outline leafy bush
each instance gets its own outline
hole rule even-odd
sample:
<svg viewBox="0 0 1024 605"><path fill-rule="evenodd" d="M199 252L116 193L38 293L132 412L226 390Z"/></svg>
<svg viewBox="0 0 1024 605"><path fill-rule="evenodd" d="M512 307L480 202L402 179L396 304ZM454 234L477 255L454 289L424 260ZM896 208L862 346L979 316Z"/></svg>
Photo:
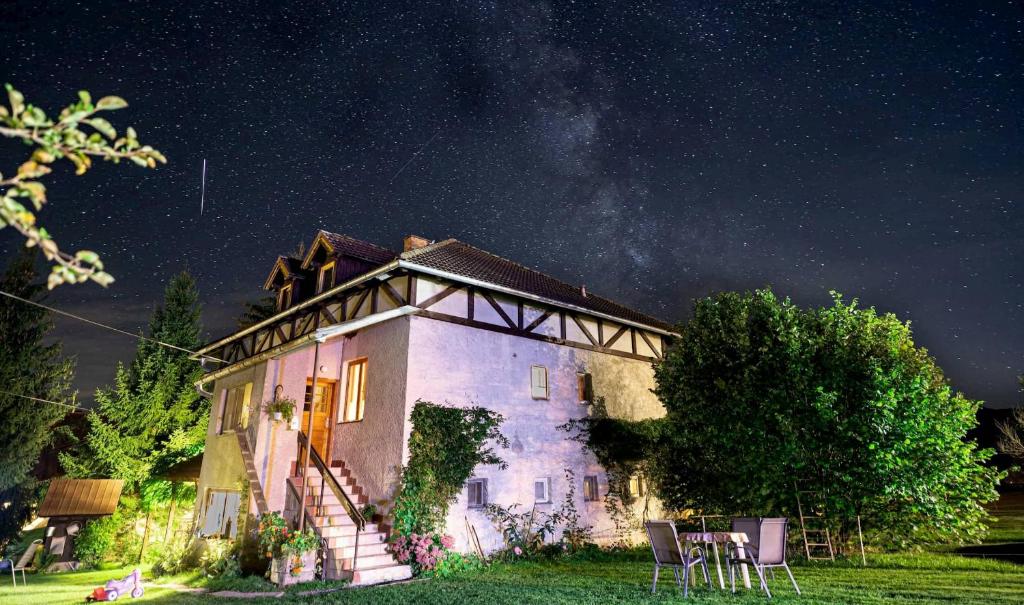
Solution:
<svg viewBox="0 0 1024 605"><path fill-rule="evenodd" d="M238 561L235 543L231 540L219 539L207 539L202 553L199 558L199 566L204 575L213 578L233 578L241 575L241 569Z"/></svg>
<svg viewBox="0 0 1024 605"><path fill-rule="evenodd" d="M571 554L589 547L592 543L592 527L581 523L581 518L575 503L575 475L571 469L566 469L565 474L569 488L560 507L550 513L540 511L534 506L530 511L516 512L519 504L503 507L493 503L486 506L483 513L500 529L505 547L499 556L506 559L515 559L523 557L550 557Z"/></svg>
<svg viewBox="0 0 1024 605"><path fill-rule="evenodd" d="M267 557L275 557L280 555L282 546L288 538L289 532L286 521L281 514L275 511L270 511L260 516L259 522L257 530L257 535L260 548L266 553Z"/></svg>
<svg viewBox="0 0 1024 605"><path fill-rule="evenodd" d="M804 310L764 289L746 294L727 293L697 301L693 318L678 328L680 335L656 367L656 392L667 410L656 459L673 461L651 469L657 494L673 510L702 509L709 512L796 515L794 482L820 493L829 517L836 519L841 541L853 531L856 516L861 516L889 548L938 541L975 540L984 529L987 516L982 504L996 498L995 487L1003 474L985 464L993 454L965 437L975 424L979 404L954 391L932 357L914 343L908 322L845 302L837 293L830 307Z"/></svg>
<svg viewBox="0 0 1024 605"><path fill-rule="evenodd" d="M412 430L409 440L409 461L402 471L400 489L392 512L396 533L401 536L432 534L442 527L449 507L477 465L498 465L504 469L505 464L488 443L507 448L508 442L498 429L503 420L501 415L481 407L458 408L437 405L429 402L417 401L411 414Z"/></svg>
<svg viewBox="0 0 1024 605"><path fill-rule="evenodd" d="M158 545L153 549L154 557L152 572L153 576L175 575L193 567L195 562L194 557L191 556L191 549L187 548L184 543L177 541Z"/></svg>
<svg viewBox="0 0 1024 605"><path fill-rule="evenodd" d="M454 542L453 538L448 535L412 533L408 535L398 535L394 537L391 543L392 552L399 563L409 564L415 574L433 571L440 561L444 559Z"/></svg>
<svg viewBox="0 0 1024 605"><path fill-rule="evenodd" d="M452 551L448 551L445 556L438 560L432 575L443 578L448 578L463 573L480 569L483 567L483 563L478 556L472 554L466 555Z"/></svg>
<svg viewBox="0 0 1024 605"><path fill-rule="evenodd" d="M137 517L137 500L130 497L123 497L113 515L90 520L86 523L75 539L75 556L85 567L98 567L103 563L112 562L126 565L136 563L141 547L141 538L135 530L135 521Z"/></svg>

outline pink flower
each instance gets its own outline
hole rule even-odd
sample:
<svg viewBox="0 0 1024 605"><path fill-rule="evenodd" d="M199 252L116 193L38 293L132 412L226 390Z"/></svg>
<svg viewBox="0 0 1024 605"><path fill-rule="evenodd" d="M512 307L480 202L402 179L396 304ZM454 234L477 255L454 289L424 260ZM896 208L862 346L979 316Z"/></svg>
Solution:
<svg viewBox="0 0 1024 605"><path fill-rule="evenodd" d="M513 550L513 552L516 554L514 555L521 556L522 554L522 550L520 547L516 546Z"/></svg>

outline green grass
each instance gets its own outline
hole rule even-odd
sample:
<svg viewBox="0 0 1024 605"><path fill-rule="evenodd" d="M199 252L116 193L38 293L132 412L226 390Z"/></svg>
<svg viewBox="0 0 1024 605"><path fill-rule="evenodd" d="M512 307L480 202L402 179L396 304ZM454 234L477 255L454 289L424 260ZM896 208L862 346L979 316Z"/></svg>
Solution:
<svg viewBox="0 0 1024 605"><path fill-rule="evenodd" d="M363 589L346 589L329 594L303 597L291 593L282 599L265 598L246 602L269 603L345 603L360 604L437 603L550 604L583 605L611 603L635 603L650 604L682 602L682 593L664 576L656 595L649 595L651 564L630 553L596 562L578 561L497 564L488 569L452 580L428 580L387 587ZM782 576L769 583L775 592L775 603L830 604L972 604L998 605L1024 602L1024 575L1020 566L1000 561L961 557L953 554L871 555L867 569L848 562L795 566L794 571L805 595L798 598ZM94 586L100 586L107 578L124 576L128 569L30 576L28 588L12 589L9 584L0 589L0 603L48 604L81 602ZM145 597L138 603L227 604L236 602L206 595L182 593L147 581ZM751 590L735 596L719 590L701 589L690 596L693 603L764 603L764 597ZM232 588L252 590L260 587L259 581L248 580Z"/></svg>
<svg viewBox="0 0 1024 605"><path fill-rule="evenodd" d="M589 561L556 561L501 564L451 580L426 580L379 588L345 589L328 594L300 596L297 592L337 586L313 584L290 588L283 599L266 598L241 601L179 591L160 584L187 585L213 590L268 591L278 589L258 577L213 581L192 573L146 582L146 597L125 602L196 605L243 603L390 604L454 604L475 603L519 605L530 604L574 605L683 603L682 592L672 584L670 573L663 574L657 595L650 595L651 562L649 553L641 550ZM867 569L852 561L795 565L793 569L804 595L798 598L782 574L770 583L776 603L799 603L804 605L849 604L935 605L940 604L992 605L1024 604L1024 556L1011 562L983 556L962 556L953 552L869 555ZM8 578L0 578L0 604L13 603L29 605L81 603L86 595L109 579L126 575L131 568L111 570L28 576L28 587L13 589ZM1024 542L1024 493L1003 497L993 511L998 519L984 542L988 545ZM701 588L690 594L693 603L742 605L767 602L758 591L742 591L738 594Z"/></svg>

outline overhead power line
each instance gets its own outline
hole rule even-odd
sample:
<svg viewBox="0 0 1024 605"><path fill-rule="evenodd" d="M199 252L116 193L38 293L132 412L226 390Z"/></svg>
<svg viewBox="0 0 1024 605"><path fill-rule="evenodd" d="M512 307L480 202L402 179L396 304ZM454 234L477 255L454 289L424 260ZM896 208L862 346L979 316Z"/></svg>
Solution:
<svg viewBox="0 0 1024 605"><path fill-rule="evenodd" d="M75 410L79 410L87 413L89 410L76 405L55 401L29 396L8 391L0 390L0 394L8 395L38 402L47 403L67 407Z"/></svg>
<svg viewBox="0 0 1024 605"><path fill-rule="evenodd" d="M138 334L126 331L86 318L34 301L0 290L0 295L31 305L45 309L54 313L74 319L128 336L153 343L193 355L198 355L196 352L171 344ZM205 357L223 363L227 363L220 359L207 355L203 355Z"/></svg>

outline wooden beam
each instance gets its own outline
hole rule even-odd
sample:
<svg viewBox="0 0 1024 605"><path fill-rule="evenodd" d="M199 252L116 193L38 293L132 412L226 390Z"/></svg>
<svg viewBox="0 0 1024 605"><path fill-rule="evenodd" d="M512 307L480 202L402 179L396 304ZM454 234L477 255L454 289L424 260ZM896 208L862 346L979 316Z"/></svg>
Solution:
<svg viewBox="0 0 1024 605"><path fill-rule="evenodd" d="M559 311L560 325L560 336L562 340L567 340L567 335L565 313L564 309Z"/></svg>
<svg viewBox="0 0 1024 605"><path fill-rule="evenodd" d="M517 299L517 311L518 315L517 320L517 326L521 331L524 326L524 304L522 299Z"/></svg>
<svg viewBox="0 0 1024 605"><path fill-rule="evenodd" d="M597 328L597 345L604 346L603 322L601 318L596 318Z"/></svg>
<svg viewBox="0 0 1024 605"><path fill-rule="evenodd" d="M396 307L400 307L406 305L406 299L388 282L386 281L381 283L381 287L383 294L394 303Z"/></svg>
<svg viewBox="0 0 1024 605"><path fill-rule="evenodd" d="M496 300L486 290L480 289L479 293L501 317L509 327L518 329L519 325L512 320Z"/></svg>
<svg viewBox="0 0 1024 605"><path fill-rule="evenodd" d="M474 307L475 305L475 289L472 285L467 288L467 315L468 319L472 320L474 319L475 311Z"/></svg>
<svg viewBox="0 0 1024 605"><path fill-rule="evenodd" d="M535 333L521 331L517 329L463 318L446 314L425 310L415 312L416 315L437 320L499 333L582 349L651 363L655 358L600 347Z"/></svg>
<svg viewBox="0 0 1024 605"><path fill-rule="evenodd" d="M370 289L364 289L358 298L353 306L347 319L353 319L356 315L364 303L367 297L370 293Z"/></svg>
<svg viewBox="0 0 1024 605"><path fill-rule="evenodd" d="M627 326L621 326L617 332L602 345L609 348L627 331Z"/></svg>
<svg viewBox="0 0 1024 605"><path fill-rule="evenodd" d="M646 334L646 332L640 329L639 333L642 338L657 358L661 359L661 354L657 348L653 344Z"/></svg>
<svg viewBox="0 0 1024 605"><path fill-rule="evenodd" d="M574 322L588 339L592 345L596 346L600 346L600 344L586 327L579 319L574 313L570 313L569 315Z"/></svg>
<svg viewBox="0 0 1024 605"><path fill-rule="evenodd" d="M407 277L406 288L406 296L407 304L413 305L415 302L417 294L417 279L415 275L410 272Z"/></svg>
<svg viewBox="0 0 1024 605"><path fill-rule="evenodd" d="M549 318L552 314L552 310L547 310L539 316L532 321L529 325L524 328L524 332L531 332Z"/></svg>
<svg viewBox="0 0 1024 605"><path fill-rule="evenodd" d="M631 348L632 351L635 355L637 352L636 333L636 329L630 326Z"/></svg>
<svg viewBox="0 0 1024 605"><path fill-rule="evenodd" d="M456 285L450 285L443 290L425 300L417 306L421 309L427 309L443 299L460 290L461 288Z"/></svg>

